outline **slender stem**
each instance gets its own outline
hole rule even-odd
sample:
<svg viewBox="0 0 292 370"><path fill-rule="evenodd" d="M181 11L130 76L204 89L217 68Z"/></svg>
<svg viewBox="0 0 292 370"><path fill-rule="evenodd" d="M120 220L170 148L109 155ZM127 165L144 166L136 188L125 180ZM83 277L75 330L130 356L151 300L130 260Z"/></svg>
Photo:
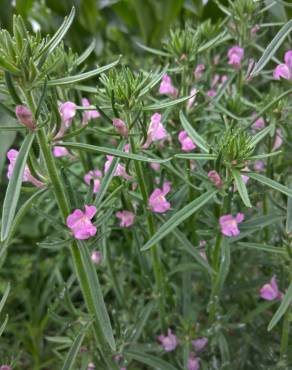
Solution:
<svg viewBox="0 0 292 370"><path fill-rule="evenodd" d="M283 322L282 331L281 341L280 354L280 359L284 361L287 359L287 355L289 340L290 319L290 311L288 308L285 314Z"/></svg>

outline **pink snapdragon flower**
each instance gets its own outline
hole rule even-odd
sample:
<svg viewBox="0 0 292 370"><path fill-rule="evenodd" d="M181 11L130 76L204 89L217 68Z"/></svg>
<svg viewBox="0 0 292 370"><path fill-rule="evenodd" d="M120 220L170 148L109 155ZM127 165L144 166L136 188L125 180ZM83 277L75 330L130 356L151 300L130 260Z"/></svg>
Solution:
<svg viewBox="0 0 292 370"><path fill-rule="evenodd" d="M9 180L12 176L16 162L19 153L18 151L14 149L10 149L7 153L7 157L10 163L9 163L7 171L7 177ZM23 182L29 182L35 186L41 188L45 186L45 184L34 177L31 173L28 166L26 164L25 166L22 179Z"/></svg>
<svg viewBox="0 0 292 370"><path fill-rule="evenodd" d="M166 200L165 195L168 194L171 189L171 186L169 182L165 182L162 189L156 188L151 194L149 198L149 205L152 212L159 213L163 213L169 210L171 206L171 204Z"/></svg>
<svg viewBox="0 0 292 370"><path fill-rule="evenodd" d="M217 93L216 90L212 89L211 89L207 91L207 96L210 97L215 97Z"/></svg>
<svg viewBox="0 0 292 370"><path fill-rule="evenodd" d="M277 129L276 130L276 134L274 142L272 149L272 151L274 151L280 148L283 142L283 134L281 129L279 128Z"/></svg>
<svg viewBox="0 0 292 370"><path fill-rule="evenodd" d="M82 125L86 125L91 119L95 119L100 117L100 113L96 110L86 110L88 111L84 111L82 117ZM83 107L87 107L91 105L88 99L87 98L83 98L82 101L82 105Z"/></svg>
<svg viewBox="0 0 292 370"><path fill-rule="evenodd" d="M187 104L187 108L190 109L193 105L195 101L197 93L198 93L198 90L196 88L192 88L190 92L191 97L188 101Z"/></svg>
<svg viewBox="0 0 292 370"><path fill-rule="evenodd" d="M116 213L116 216L119 220L120 218L120 226L123 227L129 227L134 224L135 215L134 213L126 210L124 210Z"/></svg>
<svg viewBox="0 0 292 370"><path fill-rule="evenodd" d="M233 68L238 69L240 68L240 64L242 59L244 56L244 49L238 46L233 46L233 47L229 49L227 55L229 59L228 62L229 65L233 66Z"/></svg>
<svg viewBox="0 0 292 370"><path fill-rule="evenodd" d="M244 219L244 214L240 213L237 213L236 217L234 217L230 214L224 215L220 217L219 221L221 229L221 231L223 235L231 237L232 236L236 236L240 234L240 230L238 228L238 224L242 222Z"/></svg>
<svg viewBox="0 0 292 370"><path fill-rule="evenodd" d="M188 359L187 368L187 370L199 370L200 368L200 359L195 357L196 356L192 353L190 353L190 355Z"/></svg>
<svg viewBox="0 0 292 370"><path fill-rule="evenodd" d="M17 105L15 110L16 116L19 122L28 128L32 130L34 130L36 127L36 123L34 120L32 112L25 106L23 105Z"/></svg>
<svg viewBox="0 0 292 370"><path fill-rule="evenodd" d="M223 184L223 182L218 172L214 170L210 171L209 170L208 177L213 184L219 189L222 188Z"/></svg>
<svg viewBox="0 0 292 370"><path fill-rule="evenodd" d="M59 111L61 118L63 125L64 123L65 128L69 128L71 126L73 118L75 117L77 108L76 104L70 101L66 101L68 102L62 103L59 106Z"/></svg>
<svg viewBox="0 0 292 370"><path fill-rule="evenodd" d="M198 81L201 77L205 69L205 64L201 63L200 65L199 63L196 67L194 72L195 80Z"/></svg>
<svg viewBox="0 0 292 370"><path fill-rule="evenodd" d="M75 238L81 240L87 239L96 235L97 229L92 223L92 219L97 211L96 207L92 205L85 205L85 212L79 209L75 209L73 213L70 214L67 218L67 227L71 229Z"/></svg>
<svg viewBox="0 0 292 370"><path fill-rule="evenodd" d="M192 341L192 345L195 351L198 352L205 348L207 346L208 342L208 338L206 337L202 337L197 339L196 339Z"/></svg>
<svg viewBox="0 0 292 370"><path fill-rule="evenodd" d="M101 263L102 259L102 253L100 251L96 250L95 250L93 251L92 251L91 255L91 259L94 264L99 265Z"/></svg>
<svg viewBox="0 0 292 370"><path fill-rule="evenodd" d="M186 131L185 132L184 130L179 132L178 139L181 144L181 149L186 152L188 152L193 150L197 147L196 146L188 135Z"/></svg>
<svg viewBox="0 0 292 370"><path fill-rule="evenodd" d="M264 299L265 300L271 301L277 299L282 299L283 295L284 294L279 291L277 283L276 278L277 277L273 276L269 283L265 284L260 290L260 297Z"/></svg>
<svg viewBox="0 0 292 370"><path fill-rule="evenodd" d="M124 137L128 137L129 130L128 129L124 121L120 119L113 119L112 124L113 122L113 125L119 133L120 135Z"/></svg>
<svg viewBox="0 0 292 370"><path fill-rule="evenodd" d="M178 89L173 86L171 78L166 73L162 78L162 80L159 88L159 92L160 94L169 95L175 97L177 97L178 93Z"/></svg>
<svg viewBox="0 0 292 370"><path fill-rule="evenodd" d="M127 180L131 180L132 178L126 171L125 166L122 164L118 164L116 168L114 176L121 177L122 177ZM104 166L104 172L106 173L108 171L113 159L113 156L107 155L107 160Z"/></svg>
<svg viewBox="0 0 292 370"><path fill-rule="evenodd" d="M158 141L163 139L167 137L167 132L165 128L161 122L161 114L158 113L154 113L151 117L151 121L148 130L147 135L147 139L143 147L144 148L148 148L152 142Z"/></svg>
<svg viewBox="0 0 292 370"><path fill-rule="evenodd" d="M102 172L98 169L97 169L89 171L84 177L84 180L87 185L90 185L90 182L93 180L94 185L93 190L94 193L97 193L99 190L102 176L103 176Z"/></svg>
<svg viewBox="0 0 292 370"><path fill-rule="evenodd" d="M176 349L177 345L177 337L173 334L172 333L171 329L168 329L168 333L167 336L161 335L158 336L158 339L162 346L166 352L170 352Z"/></svg>
<svg viewBox="0 0 292 370"><path fill-rule="evenodd" d="M54 146L53 151L53 155L57 158L65 156L68 156L69 154L68 150L64 147L60 146Z"/></svg>
<svg viewBox="0 0 292 370"><path fill-rule="evenodd" d="M282 78L288 80L292 80L292 50L290 50L286 52L284 56L284 64L279 64L275 69L273 73L273 75L274 79L279 80Z"/></svg>

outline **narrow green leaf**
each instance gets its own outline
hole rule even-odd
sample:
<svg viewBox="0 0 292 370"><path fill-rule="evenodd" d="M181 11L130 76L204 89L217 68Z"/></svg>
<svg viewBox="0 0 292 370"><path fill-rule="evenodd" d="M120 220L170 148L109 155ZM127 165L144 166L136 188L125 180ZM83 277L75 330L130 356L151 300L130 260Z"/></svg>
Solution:
<svg viewBox="0 0 292 370"><path fill-rule="evenodd" d="M5 316L5 319L3 323L0 328L0 337L1 337L7 325L9 317L8 314Z"/></svg>
<svg viewBox="0 0 292 370"><path fill-rule="evenodd" d="M254 135L250 143L253 147L255 147L257 143L261 141L264 137L268 135L274 127L272 126L274 125L270 125L264 128L264 129L259 131L258 133Z"/></svg>
<svg viewBox="0 0 292 370"><path fill-rule="evenodd" d="M286 231L287 233L291 233L292 231L292 198L290 197L288 197L287 206L287 210L286 227ZM290 187L291 189L291 186Z"/></svg>
<svg viewBox="0 0 292 370"><path fill-rule="evenodd" d="M282 153L281 149L280 151L273 152L265 154L261 154L252 156L247 158L249 160L253 160L264 159L270 157L272 157L278 155Z"/></svg>
<svg viewBox="0 0 292 370"><path fill-rule="evenodd" d="M1 241L4 241L7 237L12 224L21 190L22 179L29 151L35 136L31 131L25 138L19 152L14 168L13 173L8 185L5 196L3 206L2 218L1 237Z"/></svg>
<svg viewBox="0 0 292 370"><path fill-rule="evenodd" d="M11 283L8 283L5 290L1 300L0 303L0 313L1 313L4 307L6 301L10 292L11 287L10 284Z"/></svg>
<svg viewBox="0 0 292 370"><path fill-rule="evenodd" d="M226 237L223 237L223 239L221 247L221 258L220 267L214 286L212 293L213 297L219 294L222 290L230 269L230 246L228 241Z"/></svg>
<svg viewBox="0 0 292 370"><path fill-rule="evenodd" d="M292 197L292 189L290 189L287 187L277 182L262 175L255 173L247 172L246 174L251 178L259 182L284 194L290 197Z"/></svg>
<svg viewBox="0 0 292 370"><path fill-rule="evenodd" d="M167 235L175 228L194 213L207 203L210 199L214 197L218 190L210 190L194 200L182 209L177 212L167 221L163 224L160 228L142 248L141 250L143 251L147 250L157 243Z"/></svg>
<svg viewBox="0 0 292 370"><path fill-rule="evenodd" d="M244 204L248 207L252 207L248 194L246 186L242 178L240 171L234 168L232 168L231 171L233 177L235 181L236 186L240 196Z"/></svg>
<svg viewBox="0 0 292 370"><path fill-rule="evenodd" d="M164 109L165 108L179 104L188 100L193 96L191 95L189 96L183 97L176 99L169 100L169 99L162 101L159 102L152 105L147 106L143 107L143 111L148 111Z"/></svg>
<svg viewBox="0 0 292 370"><path fill-rule="evenodd" d="M219 44L224 43L232 38L231 37L227 35L227 30L224 30L224 31L220 33L212 39L207 42L199 47L198 49L198 53L200 53L207 50L212 47L214 47L213 48Z"/></svg>
<svg viewBox="0 0 292 370"><path fill-rule="evenodd" d="M21 105L22 103L22 102L19 97L17 92L12 78L9 72L6 71L5 74L5 79L6 85L10 95L11 96L13 100L16 105Z"/></svg>
<svg viewBox="0 0 292 370"><path fill-rule="evenodd" d="M183 111L180 111L179 116L180 116L180 120L183 127L190 137L195 144L206 153L209 153L209 146L205 140L205 139L202 138L188 121L184 114L183 115Z"/></svg>
<svg viewBox="0 0 292 370"><path fill-rule="evenodd" d="M84 62L94 50L96 45L96 41L94 40L93 40L84 52L78 57L74 63L74 64L78 66Z"/></svg>
<svg viewBox="0 0 292 370"><path fill-rule="evenodd" d="M144 96L147 92L148 92L159 82L166 72L168 68L168 65L166 65L160 73L156 74L148 84L140 91L139 96L140 97Z"/></svg>
<svg viewBox="0 0 292 370"><path fill-rule="evenodd" d="M290 305L292 302L292 280L287 291L284 296L278 309L271 320L268 326L268 331L271 331L274 327L279 321L288 309L290 309Z"/></svg>
<svg viewBox="0 0 292 370"><path fill-rule="evenodd" d="M120 59L119 57L119 59L107 65L94 69L94 70L79 74L80 75L71 76L53 80L48 81L48 86L60 86L67 85L79 82L93 77L115 66L119 63Z"/></svg>
<svg viewBox="0 0 292 370"><path fill-rule="evenodd" d="M132 350L127 350L123 353L127 356L154 369L155 370L177 370L177 368L173 366L168 362L159 358L148 353L145 353Z"/></svg>
<svg viewBox="0 0 292 370"><path fill-rule="evenodd" d="M5 126L0 126L0 131L12 131L25 130L28 129L24 126L18 125L13 126L3 125Z"/></svg>
<svg viewBox="0 0 292 370"><path fill-rule="evenodd" d="M259 243L245 242L237 242L238 246L244 248L248 248L266 252L279 254L286 255L287 255L287 250L281 247L277 247L269 245Z"/></svg>
<svg viewBox="0 0 292 370"><path fill-rule="evenodd" d="M155 302L149 302L142 310L140 313L139 317L134 327L134 329L132 333L127 341L128 342L132 344L138 341L143 329L147 322L151 313L152 313L155 304L153 303Z"/></svg>
<svg viewBox="0 0 292 370"><path fill-rule="evenodd" d="M183 153L181 154L175 154L174 157L177 158L192 160L216 160L217 156L213 154L195 153Z"/></svg>
<svg viewBox="0 0 292 370"><path fill-rule="evenodd" d="M171 57L171 54L167 53L167 52L152 48L149 47L138 42L135 43L142 49L153 54L166 57Z"/></svg>
<svg viewBox="0 0 292 370"><path fill-rule="evenodd" d="M270 60L275 53L281 45L286 37L290 32L292 28L292 20L290 20L282 27L267 47L259 61L257 62L252 71L250 74L250 77L253 77L259 74L259 73L265 66Z"/></svg>
<svg viewBox="0 0 292 370"><path fill-rule="evenodd" d="M19 75L20 71L14 64L9 61L3 56L0 55L0 66L5 70L13 74L18 75Z"/></svg>
<svg viewBox="0 0 292 370"><path fill-rule="evenodd" d="M80 348L81 345L85 336L86 332L88 326L85 327L76 337L68 353L67 354L65 361L62 367L62 370L69 370L73 369L74 364L77 356L79 352Z"/></svg>

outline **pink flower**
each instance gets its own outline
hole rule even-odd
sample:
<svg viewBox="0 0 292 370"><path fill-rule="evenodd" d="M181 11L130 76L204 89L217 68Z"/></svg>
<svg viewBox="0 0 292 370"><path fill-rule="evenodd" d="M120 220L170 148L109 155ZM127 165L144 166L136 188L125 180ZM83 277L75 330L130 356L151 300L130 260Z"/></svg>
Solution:
<svg viewBox="0 0 292 370"><path fill-rule="evenodd" d="M261 298L270 301L277 299L282 299L283 293L282 293L279 291L277 283L276 278L277 277L273 276L269 283L265 284L260 290L260 294Z"/></svg>
<svg viewBox="0 0 292 370"><path fill-rule="evenodd" d="M130 144L125 144L124 149L123 148L124 152L129 153L130 151Z"/></svg>
<svg viewBox="0 0 292 370"><path fill-rule="evenodd" d="M6 365L2 365L0 368L0 370L12 370L12 368L10 366Z"/></svg>
<svg viewBox="0 0 292 370"><path fill-rule="evenodd" d="M167 336L161 335L158 338L162 346L166 352L170 352L174 350L177 346L177 337L173 334L172 333L171 329L168 329L168 334Z"/></svg>
<svg viewBox="0 0 292 370"><path fill-rule="evenodd" d="M91 219L93 218L97 211L96 207L92 205L85 205L85 212L79 209L77 209L67 217L67 225L72 231L75 238L80 240L84 240L96 235L97 229L92 223Z"/></svg>
<svg viewBox="0 0 292 370"><path fill-rule="evenodd" d="M128 137L128 129L125 123L125 122L120 119L113 119L112 124L113 122L113 125L120 134L120 135L124 137Z"/></svg>
<svg viewBox="0 0 292 370"><path fill-rule="evenodd" d="M275 69L273 73L273 77L277 80L279 80L282 78L289 80L292 80L292 50L290 50L285 53L284 58L285 63L283 64L279 64Z"/></svg>
<svg viewBox="0 0 292 370"><path fill-rule="evenodd" d="M163 213L169 210L171 206L171 204L166 200L165 195L171 190L170 183L166 181L163 185L163 189L156 188L151 194L149 198L149 205L151 210L156 213Z"/></svg>
<svg viewBox="0 0 292 370"><path fill-rule="evenodd" d="M231 47L228 51L227 55L229 59L228 64L233 66L235 69L239 69L241 61L244 56L244 49L238 46Z"/></svg>
<svg viewBox="0 0 292 370"><path fill-rule="evenodd" d="M94 185L93 190L94 193L97 193L99 190L102 176L102 172L98 169L97 169L89 171L84 177L84 182L85 180L86 184L90 185L90 182L93 180Z"/></svg>
<svg viewBox="0 0 292 370"><path fill-rule="evenodd" d="M158 141L163 139L167 137L167 132L161 122L161 114L157 113L156 113L151 116L151 121L148 130L147 135L147 139L143 147L144 148L148 148L152 142Z"/></svg>
<svg viewBox="0 0 292 370"><path fill-rule="evenodd" d="M119 176L125 178L126 180L130 180L133 178L128 174L127 173L125 167L123 164L118 164L115 172L114 176ZM113 158L113 156L107 155L107 160L104 167L104 172L106 173L108 170L112 162Z"/></svg>
<svg viewBox="0 0 292 370"><path fill-rule="evenodd" d="M83 112L82 123L82 125L86 125L91 119L94 119L100 117L100 113L96 110L88 110ZM90 103L88 99L87 98L83 98L82 101L82 106L85 107L91 106L90 105Z"/></svg>
<svg viewBox="0 0 292 370"><path fill-rule="evenodd" d="M21 124L25 125L28 128L32 130L34 130L36 127L36 123L34 120L32 112L25 106L23 105L17 105L15 111L17 118Z"/></svg>
<svg viewBox="0 0 292 370"><path fill-rule="evenodd" d="M99 265L101 263L102 259L102 253L100 251L96 250L95 250L93 251L92 251L91 255L91 259L94 264Z"/></svg>
<svg viewBox="0 0 292 370"><path fill-rule="evenodd" d="M265 165L264 161L260 160L256 160L254 166L254 170L259 172L264 170L265 166Z"/></svg>
<svg viewBox="0 0 292 370"><path fill-rule="evenodd" d="M213 184L219 189L222 188L223 184L223 182L220 176L217 171L213 170L208 173L208 177Z"/></svg>
<svg viewBox="0 0 292 370"><path fill-rule="evenodd" d="M63 125L64 123L65 128L69 128L71 126L74 115L75 117L77 107L76 104L70 101L68 101L59 105L59 111L61 118Z"/></svg>
<svg viewBox="0 0 292 370"><path fill-rule="evenodd" d="M7 157L10 163L9 162L7 173L7 177L9 180L12 176L16 162L19 153L18 151L14 149L10 149L7 153ZM40 187L40 188L45 186L45 184L34 177L31 173L28 166L26 164L25 166L22 179L23 182L29 182L36 186L36 187Z"/></svg>
<svg viewBox="0 0 292 370"><path fill-rule="evenodd" d="M208 97L212 97L216 96L217 92L213 89L207 91L207 95Z"/></svg>
<svg viewBox="0 0 292 370"><path fill-rule="evenodd" d="M204 337L202 337L192 341L192 346L193 346L195 351L198 352L205 348L207 346L208 342L208 338Z"/></svg>
<svg viewBox="0 0 292 370"><path fill-rule="evenodd" d="M135 215L134 213L126 210L122 211L120 211L116 213L116 217L120 219L121 220L120 225L122 227L129 227L134 224Z"/></svg>
<svg viewBox="0 0 292 370"><path fill-rule="evenodd" d="M150 166L154 171L158 172L159 171L161 166L160 165L159 163L152 162L151 164L150 162Z"/></svg>
<svg viewBox="0 0 292 370"><path fill-rule="evenodd" d="M198 64L195 69L194 73L195 79L196 81L200 79L205 69L205 64L201 64L203 63L199 64Z"/></svg>
<svg viewBox="0 0 292 370"><path fill-rule="evenodd" d="M220 76L219 74L215 74L213 78L212 77L211 86L212 88L216 87L216 86L220 80Z"/></svg>
<svg viewBox="0 0 292 370"><path fill-rule="evenodd" d="M279 128L277 129L276 130L276 134L274 143L272 149L274 151L281 147L281 146L283 142L283 134L281 129Z"/></svg>
<svg viewBox="0 0 292 370"><path fill-rule="evenodd" d="M94 364L95 363L89 363L87 367L87 370L95 370L96 368Z"/></svg>
<svg viewBox="0 0 292 370"><path fill-rule="evenodd" d="M220 222L221 231L223 235L231 237L232 236L236 236L240 234L240 230L238 228L238 223L241 223L244 219L244 215L241 213L237 213L236 217L235 218L230 214L224 215L220 217L219 224Z"/></svg>
<svg viewBox="0 0 292 370"><path fill-rule="evenodd" d="M251 28L251 33L255 34L256 33L260 30L260 26L257 24L255 25Z"/></svg>
<svg viewBox="0 0 292 370"><path fill-rule="evenodd" d="M195 357L193 353L191 353L188 359L188 363L187 368L189 370L199 370L200 368L200 359Z"/></svg>
<svg viewBox="0 0 292 370"><path fill-rule="evenodd" d="M197 147L196 146L188 135L186 131L180 131L178 137L178 139L181 144L181 149L186 152L188 152L193 150Z"/></svg>
<svg viewBox="0 0 292 370"><path fill-rule="evenodd" d="M265 128L265 122L264 118L261 117L259 118L252 124L252 128L256 130L260 130L264 128ZM255 117L256 115L256 113L252 113L254 114L251 116Z"/></svg>
<svg viewBox="0 0 292 370"><path fill-rule="evenodd" d="M69 154L68 150L64 147L60 146L55 146L53 149L53 155L58 158L59 157L68 156Z"/></svg>
<svg viewBox="0 0 292 370"><path fill-rule="evenodd" d="M159 89L159 93L162 94L169 95L175 97L177 97L178 93L178 90L173 86L171 78L166 73L162 78L162 80Z"/></svg>
<svg viewBox="0 0 292 370"><path fill-rule="evenodd" d="M196 97L196 95L198 92L199 91L195 88L192 88L190 94L192 97L188 100L187 104L187 108L190 109L193 105L195 101Z"/></svg>

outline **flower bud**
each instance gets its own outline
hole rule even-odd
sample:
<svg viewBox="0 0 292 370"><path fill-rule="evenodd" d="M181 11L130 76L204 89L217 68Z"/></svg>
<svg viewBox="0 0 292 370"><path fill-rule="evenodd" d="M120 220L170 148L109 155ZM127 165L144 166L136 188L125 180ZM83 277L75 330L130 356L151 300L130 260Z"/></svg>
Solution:
<svg viewBox="0 0 292 370"><path fill-rule="evenodd" d="M26 106L22 105L17 105L15 111L17 118L21 124L32 130L33 130L36 128L36 124L33 118L33 114L32 113Z"/></svg>

